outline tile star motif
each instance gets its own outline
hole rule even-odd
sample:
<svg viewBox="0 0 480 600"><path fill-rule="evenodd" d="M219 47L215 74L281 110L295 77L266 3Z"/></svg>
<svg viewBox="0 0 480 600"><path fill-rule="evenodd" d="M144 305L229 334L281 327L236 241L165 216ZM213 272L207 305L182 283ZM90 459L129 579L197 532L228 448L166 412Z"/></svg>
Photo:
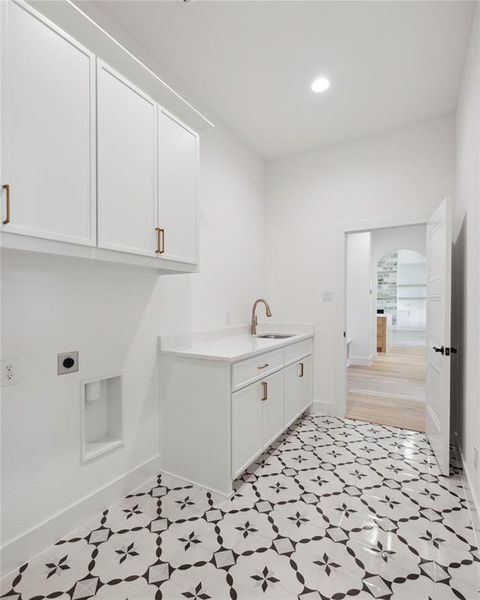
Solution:
<svg viewBox="0 0 480 600"><path fill-rule="evenodd" d="M211 597L203 591L202 587L202 583L201 582L197 584L197 586L191 591L183 592L182 594L183 596L192 600L209 600Z"/></svg>
<svg viewBox="0 0 480 600"><path fill-rule="evenodd" d="M126 561L128 557L135 556L139 556L139 554L136 550L133 542L126 546L122 547L122 548L115 551L119 556L119 564L120 564Z"/></svg>
<svg viewBox="0 0 480 600"><path fill-rule="evenodd" d="M197 534L193 531L184 537L179 537L178 540L184 544L184 549L187 550L193 545L202 543L200 539L199 539Z"/></svg>
<svg viewBox="0 0 480 600"><path fill-rule="evenodd" d="M277 583L279 583L279 579L276 578L272 572L271 573L266 565L262 571L256 574L252 575L251 574L251 578L258 582L263 592L265 592L269 586L273 586Z"/></svg>
<svg viewBox="0 0 480 600"><path fill-rule="evenodd" d="M243 539L244 538L246 538L253 533L257 533L258 529L254 528L251 524L250 521L247 520L244 525L239 526L235 527L235 529L241 532L242 532Z"/></svg>
<svg viewBox="0 0 480 600"><path fill-rule="evenodd" d="M460 461L455 461L450 478L441 476L425 435L393 428L316 415L300 419L234 483L236 494L228 500L184 481L162 473L2 581L2 599L56 598L60 600L97 600L154 599L226 600L235 596L239 600L267 600L374 598L380 600L474 600L480 588L480 560L469 512L471 495L464 489Z"/></svg>
<svg viewBox="0 0 480 600"><path fill-rule="evenodd" d="M322 558L318 560L313 561L314 563L322 568L329 577L334 569L341 568L341 564L335 563L325 552Z"/></svg>
<svg viewBox="0 0 480 600"><path fill-rule="evenodd" d="M48 579L54 575L59 571L71 569L68 563L68 555L66 555L60 558L58 562L54 563L46 563L46 566L49 570L47 577Z"/></svg>
<svg viewBox="0 0 480 600"><path fill-rule="evenodd" d="M135 515L140 515L142 514L142 510L140 509L138 504L136 504L131 508L129 508L123 509L123 513L125 513L126 517L127 520L134 516Z"/></svg>

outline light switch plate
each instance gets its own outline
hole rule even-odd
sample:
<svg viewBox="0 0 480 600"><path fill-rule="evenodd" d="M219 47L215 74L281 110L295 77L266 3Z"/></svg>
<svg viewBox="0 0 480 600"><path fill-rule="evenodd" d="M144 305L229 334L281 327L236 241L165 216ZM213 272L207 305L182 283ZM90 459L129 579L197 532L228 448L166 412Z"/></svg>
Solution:
<svg viewBox="0 0 480 600"><path fill-rule="evenodd" d="M333 292L331 291L323 291L322 294L322 301L323 303L328 302L333 302Z"/></svg>
<svg viewBox="0 0 480 600"><path fill-rule="evenodd" d="M79 371L79 351L73 351L71 352L61 353L57 355L57 374L59 375L73 373Z"/></svg>

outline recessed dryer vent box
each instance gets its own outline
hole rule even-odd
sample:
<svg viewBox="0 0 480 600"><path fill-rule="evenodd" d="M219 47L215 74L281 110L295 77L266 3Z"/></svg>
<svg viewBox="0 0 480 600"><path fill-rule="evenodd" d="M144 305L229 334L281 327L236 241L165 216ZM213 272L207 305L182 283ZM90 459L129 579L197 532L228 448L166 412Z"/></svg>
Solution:
<svg viewBox="0 0 480 600"><path fill-rule="evenodd" d="M81 401L82 417L82 462L87 462L123 445L123 384L121 374L109 377L82 382L82 397Z"/></svg>

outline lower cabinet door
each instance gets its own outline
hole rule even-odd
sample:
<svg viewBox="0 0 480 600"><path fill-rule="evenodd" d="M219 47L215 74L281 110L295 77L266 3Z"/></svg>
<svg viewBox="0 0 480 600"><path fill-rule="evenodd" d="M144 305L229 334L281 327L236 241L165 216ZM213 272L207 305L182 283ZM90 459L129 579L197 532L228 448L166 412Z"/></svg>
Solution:
<svg viewBox="0 0 480 600"><path fill-rule="evenodd" d="M236 477L254 458L262 448L262 402L261 402L263 386L259 383L254 383L232 394L232 465L233 477Z"/></svg>
<svg viewBox="0 0 480 600"><path fill-rule="evenodd" d="M286 367L284 371L285 375L285 424L286 426L297 417L300 411L300 401L302 389L302 379L300 376L300 365L298 361Z"/></svg>
<svg viewBox="0 0 480 600"><path fill-rule="evenodd" d="M312 400L313 394L312 371L312 357L311 355L290 365L285 368L285 425L287 425L301 413L309 404Z"/></svg>
<svg viewBox="0 0 480 600"><path fill-rule="evenodd" d="M266 447L277 437L284 431L284 372L282 370L266 378L259 383L262 389L261 401L262 415L262 446Z"/></svg>
<svg viewBox="0 0 480 600"><path fill-rule="evenodd" d="M312 355L311 355L299 361L299 378L301 383L300 386L300 397L299 410L302 411L306 409L313 399L313 366Z"/></svg>

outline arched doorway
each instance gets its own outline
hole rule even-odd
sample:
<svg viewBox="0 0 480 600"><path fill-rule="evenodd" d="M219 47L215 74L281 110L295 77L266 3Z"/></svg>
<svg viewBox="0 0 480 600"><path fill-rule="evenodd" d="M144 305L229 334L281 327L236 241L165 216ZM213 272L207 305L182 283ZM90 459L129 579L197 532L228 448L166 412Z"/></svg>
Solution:
<svg viewBox="0 0 480 600"><path fill-rule="evenodd" d="M424 255L412 249L403 248L393 250L381 257L376 266L376 301L377 313L386 315L385 321L388 328L388 342L390 346L425 346L426 310L426 259ZM377 353L383 350L377 345Z"/></svg>

